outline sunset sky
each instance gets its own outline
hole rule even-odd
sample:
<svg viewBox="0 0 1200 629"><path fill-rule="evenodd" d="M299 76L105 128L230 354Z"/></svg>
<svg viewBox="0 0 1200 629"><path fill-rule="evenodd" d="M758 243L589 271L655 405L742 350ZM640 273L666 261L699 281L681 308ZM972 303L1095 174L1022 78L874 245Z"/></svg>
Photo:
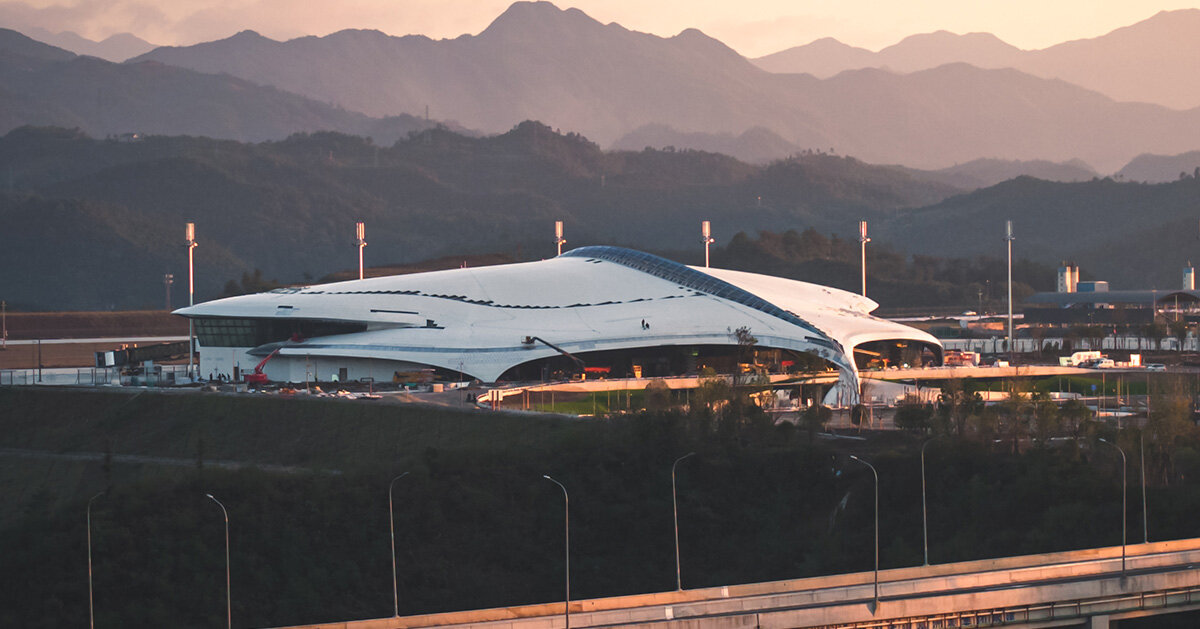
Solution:
<svg viewBox="0 0 1200 629"><path fill-rule="evenodd" d="M688 27L696 27L752 58L825 37L877 51L911 34L947 30L958 33L985 31L1023 49L1041 48L1067 40L1094 37L1147 18L1160 11L1199 7L1198 1L1060 0L911 0L903 3L892 0L739 0L561 0L556 6L579 8L601 22L617 22L631 29L669 37ZM157 44L187 44L226 37L249 28L276 39L325 34L347 28L377 29L392 35L423 34L437 39L478 33L510 4L511 0L340 0L334 3L304 2L293 0L28 0L21 2L0 2L0 25L15 28L41 27L51 31L71 30L96 41L115 33L129 32Z"/></svg>

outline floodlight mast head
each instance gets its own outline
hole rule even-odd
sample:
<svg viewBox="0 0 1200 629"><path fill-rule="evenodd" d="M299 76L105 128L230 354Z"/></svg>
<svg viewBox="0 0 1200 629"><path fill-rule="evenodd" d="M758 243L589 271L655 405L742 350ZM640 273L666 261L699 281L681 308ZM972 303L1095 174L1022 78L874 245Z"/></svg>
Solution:
<svg viewBox="0 0 1200 629"><path fill-rule="evenodd" d="M706 220L702 222L702 241L705 247L705 268L709 268L710 264L710 254L709 249L711 244L716 241L711 236L711 222Z"/></svg>
<svg viewBox="0 0 1200 629"><path fill-rule="evenodd" d="M555 242L557 249L557 255L562 255L562 246L567 242L564 238L564 226L563 221L555 221Z"/></svg>
<svg viewBox="0 0 1200 629"><path fill-rule="evenodd" d="M367 244L365 240L365 223L361 221L356 223L356 232L359 257L359 278L360 280L364 278L363 250Z"/></svg>

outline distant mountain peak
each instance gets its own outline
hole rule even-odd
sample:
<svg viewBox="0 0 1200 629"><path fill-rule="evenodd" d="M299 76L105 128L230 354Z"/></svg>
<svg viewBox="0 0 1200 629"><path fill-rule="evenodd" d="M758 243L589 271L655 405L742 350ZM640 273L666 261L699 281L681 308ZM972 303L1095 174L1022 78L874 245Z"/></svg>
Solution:
<svg viewBox="0 0 1200 629"><path fill-rule="evenodd" d="M226 39L233 41L243 41L264 40L273 41L254 30L250 29L245 29Z"/></svg>
<svg viewBox="0 0 1200 629"><path fill-rule="evenodd" d="M14 30L4 28L0 28L0 51L3 51L32 58L53 61L67 60L76 57L74 53L61 48L40 42Z"/></svg>
<svg viewBox="0 0 1200 629"><path fill-rule="evenodd" d="M524 36L532 31L541 32L553 31L566 32L580 28L600 27L604 26L577 8L561 9L554 4L545 0L529 1L523 0L514 3L500 15L478 36L482 38Z"/></svg>

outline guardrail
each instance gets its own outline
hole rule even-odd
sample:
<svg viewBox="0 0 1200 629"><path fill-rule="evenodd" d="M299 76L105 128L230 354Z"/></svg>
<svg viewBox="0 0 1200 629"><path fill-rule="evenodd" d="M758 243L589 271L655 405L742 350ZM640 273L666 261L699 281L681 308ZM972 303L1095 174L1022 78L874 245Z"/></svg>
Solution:
<svg viewBox="0 0 1200 629"><path fill-rule="evenodd" d="M0 370L0 386L18 386L44 384L49 385L105 385L113 381L113 375L110 370L102 368L56 368L39 370L34 367L24 369L10 369Z"/></svg>
<svg viewBox="0 0 1200 629"><path fill-rule="evenodd" d="M944 613L940 614L823 625L813 629L952 629L966 627L994 627L1090 618L1102 615L1106 616L1151 610L1164 610L1195 605L1200 601L1200 587L1188 587L1142 593L1134 595L1118 595L1039 605L1010 607L995 609Z"/></svg>

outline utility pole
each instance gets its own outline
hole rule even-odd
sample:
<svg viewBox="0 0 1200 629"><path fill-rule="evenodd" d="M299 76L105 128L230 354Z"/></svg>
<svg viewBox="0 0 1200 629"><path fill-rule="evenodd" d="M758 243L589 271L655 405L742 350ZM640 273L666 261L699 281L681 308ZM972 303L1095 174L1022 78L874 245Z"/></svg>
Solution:
<svg viewBox="0 0 1200 629"><path fill-rule="evenodd" d="M1012 220L1007 220L1006 225L1007 261L1008 297L1008 348L1010 364L1012 362L1014 350L1013 321L1013 304L1012 281L1012 242L1015 238L1013 234Z"/></svg>
<svg viewBox="0 0 1200 629"><path fill-rule="evenodd" d="M861 265L862 285L861 292L862 296L866 297L866 276L865 253L865 245L872 240L867 236L867 222L864 220L860 220L860 235L861 257Z"/></svg>

